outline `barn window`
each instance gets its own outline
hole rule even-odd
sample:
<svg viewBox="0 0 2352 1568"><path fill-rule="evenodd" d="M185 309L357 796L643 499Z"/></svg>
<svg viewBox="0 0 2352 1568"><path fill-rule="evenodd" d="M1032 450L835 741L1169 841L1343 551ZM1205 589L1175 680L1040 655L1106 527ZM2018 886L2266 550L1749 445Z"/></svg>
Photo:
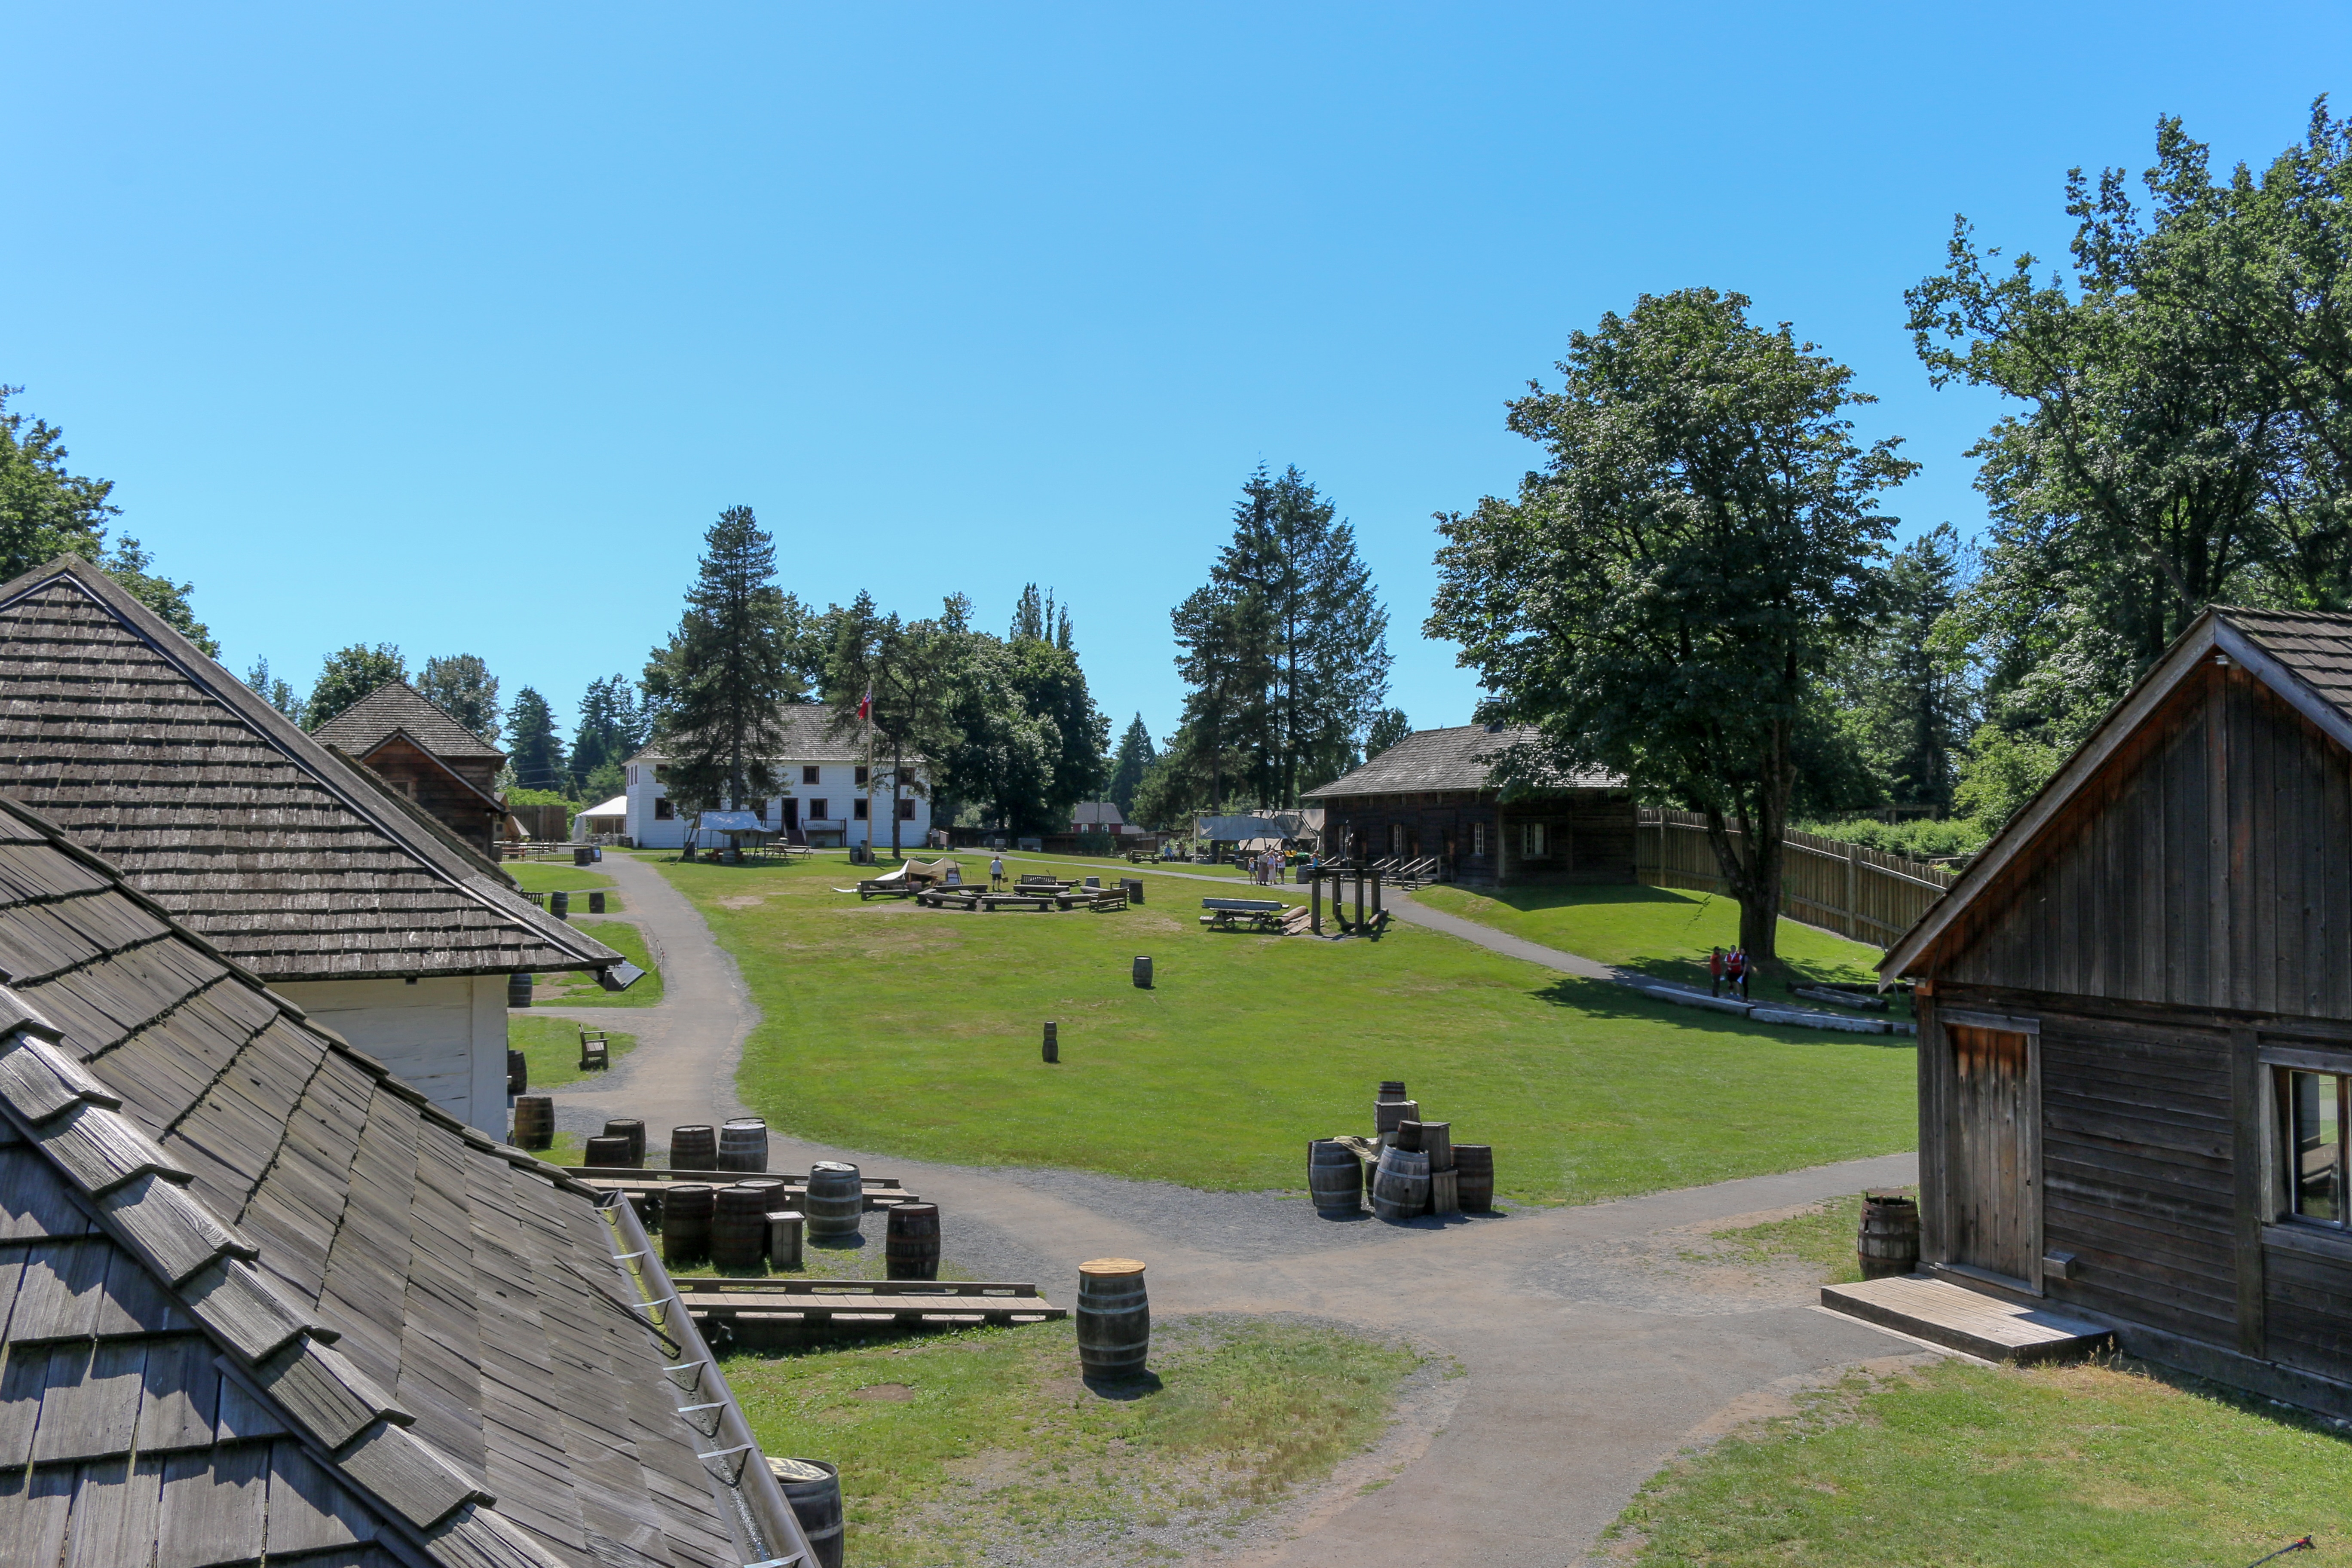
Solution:
<svg viewBox="0 0 2352 1568"><path fill-rule="evenodd" d="M1529 859L1545 858L1548 853L1547 825L1539 822L1529 822L1522 824L1523 837L1523 858Z"/></svg>
<svg viewBox="0 0 2352 1568"><path fill-rule="evenodd" d="M665 796L654 801L654 814L656 820L674 820L675 813L673 802Z"/></svg>
<svg viewBox="0 0 2352 1568"><path fill-rule="evenodd" d="M2280 1074L2284 1103L2283 1120L2290 1134L2283 1142L2287 1166L2284 1174L2290 1209L2296 1217L2338 1225L2345 1224L2345 1141L2347 1078L2335 1074L2283 1069Z"/></svg>
<svg viewBox="0 0 2352 1568"><path fill-rule="evenodd" d="M803 764L801 770L803 785L814 785L820 782L820 771L818 765Z"/></svg>

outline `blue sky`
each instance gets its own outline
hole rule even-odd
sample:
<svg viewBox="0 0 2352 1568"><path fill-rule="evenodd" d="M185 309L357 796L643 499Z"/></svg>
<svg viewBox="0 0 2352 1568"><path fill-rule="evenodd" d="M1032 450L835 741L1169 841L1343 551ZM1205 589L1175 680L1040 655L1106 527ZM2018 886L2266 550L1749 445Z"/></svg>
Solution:
<svg viewBox="0 0 2352 1568"><path fill-rule="evenodd" d="M1569 332L1647 292L1704 283L1740 291L1852 364L1882 402L1862 422L1927 465L1889 508L1917 528L1983 521L1963 451L1998 411L1983 395L1928 389L1902 326L1901 290L1937 265L1956 211L1992 243L2063 255L2062 177L2071 164L2146 166L2158 112L2180 113L2223 163L2275 154L2352 58L2352 15L2340 6L2113 7L805 6L678 8L6 6L11 235L0 249L0 379L66 431L76 468L117 479L124 526L183 579L237 669L260 654L305 687L325 650L356 640L479 655L569 714L591 678L638 668L674 621L702 531L723 506L748 502L776 536L787 585L820 605L870 588L886 606L922 615L961 590L993 626L1033 578L1071 601L1090 680L1118 728L1138 709L1164 735L1178 712L1166 610L1202 577L1247 471L1295 462L1351 518L1392 613L1393 699L1421 726L1466 721L1475 679L1419 630L1433 584L1431 515L1511 488L1537 451L1502 429L1502 403L1557 360Z"/></svg>

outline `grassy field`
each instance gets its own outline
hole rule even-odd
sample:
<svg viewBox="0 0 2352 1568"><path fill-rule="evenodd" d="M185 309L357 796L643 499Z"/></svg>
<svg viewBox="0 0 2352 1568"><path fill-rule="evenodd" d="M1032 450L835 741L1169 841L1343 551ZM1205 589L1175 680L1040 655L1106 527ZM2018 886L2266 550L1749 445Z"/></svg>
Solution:
<svg viewBox="0 0 2352 1568"><path fill-rule="evenodd" d="M619 913L625 907L610 876L589 868L576 867L569 864L507 862L504 868L524 892L545 893L561 890L577 894L600 890L606 891L606 913ZM585 911L587 900L583 897L574 899L574 913Z"/></svg>
<svg viewBox="0 0 2352 1568"><path fill-rule="evenodd" d="M584 932L621 953L647 973L622 993L605 992L591 972L551 973L541 976L532 994L534 1004L581 1006L644 1007L656 1005L662 1000L662 977L636 925L625 921L600 920L576 922Z"/></svg>
<svg viewBox="0 0 2352 1568"><path fill-rule="evenodd" d="M1801 1403L1801 1412L1683 1459L1650 1482L1617 1524L1617 1555L1648 1564L1706 1563L1716 1568L1887 1568L1936 1564L2066 1568L2077 1564L2236 1567L2311 1532L2321 1549L2285 1562L2346 1562L2352 1531L2352 1443L2315 1422L2159 1380L2125 1363L2032 1370L1992 1369L1948 1362L1885 1382L1857 1377Z"/></svg>
<svg viewBox="0 0 2352 1568"><path fill-rule="evenodd" d="M1517 1201L1581 1202L1902 1150L1913 1142L1913 1054L1908 1038L1782 1030L1654 1003L1609 984L1574 979L1411 927L1378 942L1335 942L1205 931L1196 921L1202 884L1152 879L1147 905L1119 912L964 914L834 894L838 861L740 868L662 862L740 963L764 1016L748 1044L740 1092L753 1110L793 1134L849 1147L963 1163L1073 1167L1224 1190L1301 1189L1307 1139L1369 1128L1370 1098L1381 1079L1403 1078L1429 1117L1452 1121L1455 1142L1494 1144L1500 1193ZM1045 1019L1059 1024L1062 1064L1042 1064L1038 1038ZM1135 954L1155 959L1156 988L1136 990L1129 976Z"/></svg>
<svg viewBox="0 0 2352 1568"><path fill-rule="evenodd" d="M839 1351L730 1358L725 1371L766 1454L820 1458L839 1467L845 1505L847 1561L861 1563L976 1564L1031 1557L1119 1563L1164 1561L1222 1543L1225 1530L1377 1440L1399 1383L1420 1363L1412 1352L1321 1328L1204 1318L1155 1325L1151 1368L1159 1384L1106 1398L1079 1381L1070 1322L958 1333Z"/></svg>
<svg viewBox="0 0 2352 1568"><path fill-rule="evenodd" d="M1708 985L1707 958L1712 946L1734 947L1738 942L1739 912L1736 901L1703 893L1641 886L1583 886L1478 889L1434 885L1413 895L1425 906L1494 927L1524 939L1676 982ZM1881 950L1783 919L1777 932L1780 956L1801 981L1873 982ZM1788 997L1786 982L1759 978L1749 994L1757 999ZM1908 1017L1907 1004L1896 999L1894 1011Z"/></svg>
<svg viewBox="0 0 2352 1568"><path fill-rule="evenodd" d="M525 1052L528 1080L531 1093L567 1084L591 1075L579 1068L579 1026L569 1020L535 1016L526 1011L509 1012L509 1048ZM609 1055L615 1063L636 1047L635 1036L617 1032L608 1032Z"/></svg>

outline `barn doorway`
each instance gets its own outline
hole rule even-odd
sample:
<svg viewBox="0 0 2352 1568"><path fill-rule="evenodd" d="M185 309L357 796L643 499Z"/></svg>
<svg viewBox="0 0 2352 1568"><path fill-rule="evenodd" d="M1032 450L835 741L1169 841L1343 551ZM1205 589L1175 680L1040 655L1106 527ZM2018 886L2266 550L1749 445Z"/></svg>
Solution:
<svg viewBox="0 0 2352 1568"><path fill-rule="evenodd" d="M1949 1143L1948 1192L1953 1262L2038 1289L2040 1234L2037 1096L2034 1092L2034 1035L2022 1031L1946 1022L1952 1058L1953 1121Z"/></svg>

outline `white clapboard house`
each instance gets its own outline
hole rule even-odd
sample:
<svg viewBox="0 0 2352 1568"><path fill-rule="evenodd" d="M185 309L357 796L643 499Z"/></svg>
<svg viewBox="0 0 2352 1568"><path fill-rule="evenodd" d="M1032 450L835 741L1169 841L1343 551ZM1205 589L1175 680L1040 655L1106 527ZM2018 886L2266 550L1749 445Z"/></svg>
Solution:
<svg viewBox="0 0 2352 1568"><path fill-rule="evenodd" d="M877 756L871 783L872 821L868 820L869 781L862 737L830 733L830 710L814 705L793 705L783 711L784 743L773 763L781 792L764 802L742 805L781 839L818 848L890 844L890 815L895 808L898 820L898 841L903 846L921 845L932 826L927 776L919 761L908 758L904 776L894 790L887 754ZM626 829L631 843L641 847L683 847L694 816L669 797L667 775L668 756L657 742L629 759L625 766ZM705 826L696 847L722 847L728 841L725 834Z"/></svg>

